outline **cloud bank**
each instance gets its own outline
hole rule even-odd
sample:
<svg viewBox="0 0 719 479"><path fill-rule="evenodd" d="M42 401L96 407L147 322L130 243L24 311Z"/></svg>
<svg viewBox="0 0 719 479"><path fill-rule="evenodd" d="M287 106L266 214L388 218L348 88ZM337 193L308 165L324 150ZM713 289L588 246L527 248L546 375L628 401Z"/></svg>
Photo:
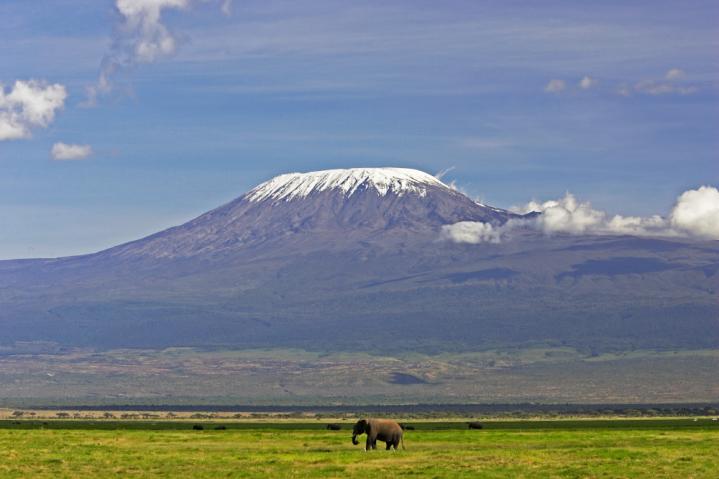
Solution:
<svg viewBox="0 0 719 479"><path fill-rule="evenodd" d="M659 215L646 218L639 217L615 215L610 217L606 212L594 209L589 202L582 202L569 192L563 198L540 203L532 201L523 207L513 208L514 212L524 214L532 212L542 213L532 220L536 228L547 234L559 233L582 234L634 234L639 235L662 234L664 229L664 221Z"/></svg>
<svg viewBox="0 0 719 479"><path fill-rule="evenodd" d="M46 128L54 119L56 110L62 109L67 95L65 87L59 84L50 85L43 81L33 80L23 81L17 80L11 90L6 94L4 85L0 84L0 141L29 138L33 128Z"/></svg>
<svg viewBox="0 0 719 479"><path fill-rule="evenodd" d="M90 145L67 144L60 142L54 144L51 150L51 154L54 160L78 160L86 158L91 155L93 151Z"/></svg>
<svg viewBox="0 0 719 479"><path fill-rule="evenodd" d="M579 235L618 235L688 237L719 240L719 190L711 186L703 186L695 190L689 190L680 195L670 213L665 217L657 215L646 217L616 215L612 216L603 211L594 209L590 203L580 201L569 192L562 198L541 203L533 201L522 207L512 209L514 213L523 214L535 212L540 214L530 218L514 220L500 226L479 222L461 222L443 226L440 234L442 239L460 243L498 243L507 238L512 231L519 229L527 229L540 231L548 235L561 233Z"/></svg>

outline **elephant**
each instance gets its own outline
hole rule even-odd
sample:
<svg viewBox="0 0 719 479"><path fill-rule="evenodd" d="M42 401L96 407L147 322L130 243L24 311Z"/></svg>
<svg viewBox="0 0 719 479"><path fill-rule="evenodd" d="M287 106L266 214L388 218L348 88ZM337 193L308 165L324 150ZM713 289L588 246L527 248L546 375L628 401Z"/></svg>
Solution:
<svg viewBox="0 0 719 479"><path fill-rule="evenodd" d="M396 452L400 443L401 443L404 450L403 434L403 430L397 422L385 419L361 419L353 427L352 443L355 445L360 444L356 437L362 434L367 434L365 450L376 449L376 444L377 440L386 442L386 450L390 450L393 446Z"/></svg>
<svg viewBox="0 0 719 479"><path fill-rule="evenodd" d="M469 422L468 424L468 428L471 429L483 429L483 427L482 423L478 422Z"/></svg>
<svg viewBox="0 0 719 479"><path fill-rule="evenodd" d="M332 430L334 431L342 429L340 424L332 423L331 423L326 425L326 429L328 430Z"/></svg>

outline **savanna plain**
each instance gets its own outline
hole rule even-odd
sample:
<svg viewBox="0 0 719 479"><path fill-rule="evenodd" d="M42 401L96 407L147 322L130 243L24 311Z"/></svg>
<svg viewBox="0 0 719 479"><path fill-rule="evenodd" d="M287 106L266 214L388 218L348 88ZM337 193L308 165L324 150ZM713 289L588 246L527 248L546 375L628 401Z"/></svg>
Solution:
<svg viewBox="0 0 719 479"><path fill-rule="evenodd" d="M437 478L523 478L586 477L719 478L719 421L704 417L635 419L626 418L530 420L486 420L482 430L469 430L463 420L405 421L415 429L405 431L405 450L385 451L380 441L377 450L366 452L350 443L353 418L338 419L340 431L326 430L326 419L285 420L274 418L241 421L143 420L0 420L0 478L149 477L326 478L331 477L354 478L420 477Z"/></svg>

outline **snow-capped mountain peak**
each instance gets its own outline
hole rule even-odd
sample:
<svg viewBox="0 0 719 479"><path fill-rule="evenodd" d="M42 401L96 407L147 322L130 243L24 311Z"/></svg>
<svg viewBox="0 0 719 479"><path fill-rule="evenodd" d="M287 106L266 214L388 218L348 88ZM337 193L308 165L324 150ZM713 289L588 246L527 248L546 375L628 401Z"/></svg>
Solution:
<svg viewBox="0 0 719 479"><path fill-rule="evenodd" d="M403 238L415 241L437 241L441 226L462 221L478 221L499 225L518 215L509 212L481 205L432 176L419 170L400 168L355 168L283 174L257 186L243 195L186 223L157 233L149 237L104 251L101 255L166 258L224 254L256 247L277 241L289 248L310 238L316 242L320 237L333 244L343 242L379 241L384 236L391 242Z"/></svg>
<svg viewBox="0 0 719 479"><path fill-rule="evenodd" d="M265 200L284 201L307 197L314 193L330 190L341 191L347 198L359 190L374 189L380 197L391 193L401 196L407 193L413 193L423 197L427 194L427 186L449 188L433 176L418 170L403 168L386 168L366 168L336 169L302 173L290 173L277 176L259 185L247 193L244 198L252 202L257 202Z"/></svg>

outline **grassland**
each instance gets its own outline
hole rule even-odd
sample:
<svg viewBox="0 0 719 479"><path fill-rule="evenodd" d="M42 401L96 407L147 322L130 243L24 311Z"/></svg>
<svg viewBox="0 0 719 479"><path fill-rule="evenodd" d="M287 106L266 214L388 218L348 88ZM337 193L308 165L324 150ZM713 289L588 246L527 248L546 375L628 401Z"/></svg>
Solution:
<svg viewBox="0 0 719 479"><path fill-rule="evenodd" d="M512 349L434 354L400 353L394 355L278 349L256 350L201 350L189 348L175 348L160 350L73 350L42 353L31 350L0 353L0 404L10 407L32 404L239 404L394 404L417 403L658 403L715 402L719 397L719 383L715 380L719 366L719 350L676 351L638 351L594 355L569 348ZM398 374L414 381L397 381Z"/></svg>
<svg viewBox="0 0 719 479"><path fill-rule="evenodd" d="M467 430L465 423L440 421L411 423L417 429L406 432L406 450L397 453L378 450L366 453L350 443L350 421L346 420L341 431L324 430L325 421L280 421L204 422L202 430L193 430L194 421L46 421L12 420L0 421L0 451L4 452L0 466L0 478L91 477L293 478L384 478L395 477L462 478L641 477L664 478L719 478L719 422L704 418L695 419L487 421L483 430Z"/></svg>

